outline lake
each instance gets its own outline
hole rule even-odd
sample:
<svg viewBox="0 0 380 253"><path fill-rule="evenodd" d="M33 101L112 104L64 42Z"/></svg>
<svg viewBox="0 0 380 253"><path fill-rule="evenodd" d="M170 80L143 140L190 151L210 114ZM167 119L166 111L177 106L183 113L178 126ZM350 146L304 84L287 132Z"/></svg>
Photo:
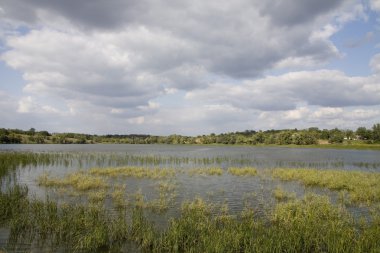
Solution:
<svg viewBox="0 0 380 253"><path fill-rule="evenodd" d="M161 230L166 230L169 219L179 217L182 203L199 198L216 206L228 209L229 214L237 216L247 207L254 208L256 217L264 217L274 208L279 201L274 192L278 190L290 193L296 198L301 198L309 193L329 196L333 203L337 203L340 196L338 192L324 187L307 187L299 181L286 181L271 177L270 170L276 168L306 168L322 170L340 170L376 173L380 172L380 151L350 150L267 147L235 146L157 145L100 144L92 145L0 145L0 152L46 155L33 162L25 162L17 164L17 168L6 177L2 178L2 191L14 184L27 185L29 198L45 201L47 198L61 204L103 204L111 214L117 212L116 198L117 194L123 196L117 200L130 208L137 205L144 207L147 218ZM236 176L228 169L235 168L256 168L258 176ZM348 206L347 208L356 218L368 214L368 208L361 206ZM9 232L7 229L0 229L0 248L7 248ZM80 180L85 181L86 177L104 187L100 191L91 185L79 186ZM24 249L27 253L31 245L27 245ZM24 251L22 247L18 247L17 252ZM130 250L138 250L131 246ZM77 184L70 184L76 180ZM138 168L140 174L136 174Z"/></svg>

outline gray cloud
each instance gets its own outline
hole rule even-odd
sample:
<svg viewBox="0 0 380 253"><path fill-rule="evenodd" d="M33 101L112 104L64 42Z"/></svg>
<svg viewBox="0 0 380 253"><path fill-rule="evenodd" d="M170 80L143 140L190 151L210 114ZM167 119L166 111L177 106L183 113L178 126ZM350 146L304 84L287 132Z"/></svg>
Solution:
<svg viewBox="0 0 380 253"><path fill-rule="evenodd" d="M290 110L294 109L300 104L304 104L327 107L367 106L380 105L380 80L376 76L366 77L350 77L339 71L327 70L321 70L317 71L310 71L292 72L279 76L274 76L268 77L254 81L247 81L240 85L232 85L224 83L216 83L205 89L201 89L188 92L187 98L193 101L201 100L203 103L220 104L229 104L242 109L254 109L266 111L285 110ZM213 97L208 95L213 93Z"/></svg>
<svg viewBox="0 0 380 253"><path fill-rule="evenodd" d="M324 15L338 7L345 2L343 0L322 0L318 1L310 0L277 0L273 1L263 1L263 5L261 10L264 15L269 15L272 21L278 25L289 26L297 25L302 24L313 21L321 15Z"/></svg>
<svg viewBox="0 0 380 253"><path fill-rule="evenodd" d="M63 16L80 26L84 28L91 28L108 29L118 27L129 21L132 21L146 10L145 1L127 0L111 0L107 1L101 0L84 1L68 0L63 1L59 0L3 0L1 6L4 10L7 17L22 21L26 23L38 23L40 12L42 11L53 12L51 14Z"/></svg>
<svg viewBox="0 0 380 253"><path fill-rule="evenodd" d="M165 1L123 1L119 0L105 1L97 0L90 3L85 1L7 0L2 4L6 17L22 20L22 12L33 13L33 17L25 15L28 23L32 17L37 24L44 26L58 26L59 31L80 29L84 26L95 32L86 32L86 40L97 39L96 29L107 28L108 33L118 33L119 41L111 41L119 48L129 52L133 61L137 61L138 68L146 72L153 73L171 72L180 66L200 66L213 74L229 76L235 78L246 78L257 77L283 59L290 57L311 57L317 62L323 62L337 55L337 49L325 38L314 38L313 33L329 22L336 13L328 14L343 5L342 1L322 1L315 2L293 1L289 2L277 1L273 8L263 7L261 1L254 2L246 0L232 1L210 1L206 2L198 0L189 2ZM301 18L299 27L282 28L283 22L272 22L272 18L294 17L295 10L297 14L305 13L305 18ZM58 57L64 53L74 54L81 50L89 51L88 47L90 43L85 44L83 48L72 47L72 44L64 45L64 39L60 50L55 52ZM48 12L71 22L59 25L61 20L52 16L44 17ZM48 38L43 41L45 50L52 47ZM307 17L316 22L302 22ZM261 10L262 8L275 11L274 13ZM179 79L171 83L181 83L185 87ZM38 31L35 36L41 36ZM277 8L281 15L276 13Z"/></svg>

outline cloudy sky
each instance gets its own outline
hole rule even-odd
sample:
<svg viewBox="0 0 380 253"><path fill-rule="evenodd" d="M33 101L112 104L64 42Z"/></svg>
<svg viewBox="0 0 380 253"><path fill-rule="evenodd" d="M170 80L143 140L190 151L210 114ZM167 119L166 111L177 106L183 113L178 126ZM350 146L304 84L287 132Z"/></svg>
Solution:
<svg viewBox="0 0 380 253"><path fill-rule="evenodd" d="M252 0L90 0L0 0L0 127L28 129L32 127L53 132L117 133L176 134L193 135L259 129L305 128L310 127L355 129L359 126L369 127L380 121L380 0L357 1L345 0L277 0L270 1Z"/></svg>

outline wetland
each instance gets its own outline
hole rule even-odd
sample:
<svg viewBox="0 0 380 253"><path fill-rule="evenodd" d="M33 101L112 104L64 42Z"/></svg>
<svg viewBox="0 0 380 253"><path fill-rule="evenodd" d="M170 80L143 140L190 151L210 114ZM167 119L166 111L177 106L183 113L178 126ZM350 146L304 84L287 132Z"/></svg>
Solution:
<svg viewBox="0 0 380 253"><path fill-rule="evenodd" d="M116 145L108 144L86 145L0 145L0 251L13 252L285 252L380 252L380 151L362 150L310 149L303 148L169 145Z"/></svg>

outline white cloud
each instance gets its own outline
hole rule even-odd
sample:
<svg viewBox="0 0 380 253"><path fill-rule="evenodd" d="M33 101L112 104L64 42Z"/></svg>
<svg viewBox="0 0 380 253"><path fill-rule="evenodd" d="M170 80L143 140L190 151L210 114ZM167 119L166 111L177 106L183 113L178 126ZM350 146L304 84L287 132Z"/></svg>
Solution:
<svg viewBox="0 0 380 253"><path fill-rule="evenodd" d="M373 56L370 62L370 66L373 72L378 73L376 74L380 74L380 54L377 54Z"/></svg>
<svg viewBox="0 0 380 253"><path fill-rule="evenodd" d="M369 3L370 1L370 6L372 10L376 11L380 11L380 0L370 0Z"/></svg>

